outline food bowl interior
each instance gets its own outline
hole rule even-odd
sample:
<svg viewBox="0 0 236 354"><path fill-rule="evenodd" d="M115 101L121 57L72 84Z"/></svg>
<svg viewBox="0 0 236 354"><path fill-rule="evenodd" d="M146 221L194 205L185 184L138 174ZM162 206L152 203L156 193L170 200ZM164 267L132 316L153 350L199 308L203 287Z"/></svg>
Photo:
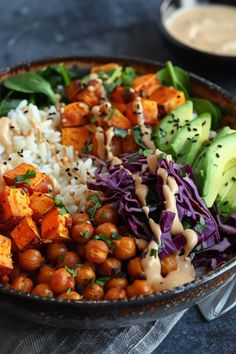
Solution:
<svg viewBox="0 0 236 354"><path fill-rule="evenodd" d="M191 59L193 59L193 65L196 59L200 59L210 70L215 68L219 68L219 64L223 62L230 64L235 64L236 60L236 56L230 56L220 55L202 51L189 46L179 41L171 35L167 29L166 24L169 19L175 11L182 9L189 9L197 6L206 5L223 5L234 6L236 5L234 0L227 0L223 1L217 0L163 0L159 6L158 17L158 21L160 30L163 36L167 41L170 46L170 49L174 49L173 53L180 56L182 61L186 61L186 63ZM227 67L223 68L221 66L221 70L227 71Z"/></svg>
<svg viewBox="0 0 236 354"><path fill-rule="evenodd" d="M0 309L34 321L60 327L80 328L109 327L119 327L142 323L144 321L152 321L190 306L198 302L221 286L230 279L235 274L236 266L236 258L234 257L215 269L199 276L192 282L174 289L168 290L148 296L135 299L110 301L90 301L76 302L65 300L42 298L38 296L20 293L1 284L0 285ZM125 66L132 66L141 74L153 72L158 70L164 66L160 63L127 58L81 57L76 57L72 58L60 58L24 64L4 70L0 73L0 80L2 81L8 77L17 73L28 71L35 71L48 65L52 65L64 62L67 67L77 66L82 73L86 72L87 68L102 63L115 62ZM226 91L214 84L195 75L190 74L191 84L194 95L206 98L218 104L226 115L230 115L236 119L236 102Z"/></svg>

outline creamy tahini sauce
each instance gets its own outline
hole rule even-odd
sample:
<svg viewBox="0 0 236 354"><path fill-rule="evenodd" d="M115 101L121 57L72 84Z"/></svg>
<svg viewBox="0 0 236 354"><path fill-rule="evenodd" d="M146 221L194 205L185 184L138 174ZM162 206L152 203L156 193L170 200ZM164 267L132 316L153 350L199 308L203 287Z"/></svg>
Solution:
<svg viewBox="0 0 236 354"><path fill-rule="evenodd" d="M165 278L161 274L161 262L158 256L158 245L155 241L151 241L148 246L146 255L141 262L143 269L146 275L146 279L151 283L155 291L161 291L165 290L188 283L194 280L196 276L195 270L189 258L185 258L184 256L177 256L177 261L178 267L176 271L169 272ZM152 255L152 249L156 250L156 257Z"/></svg>
<svg viewBox="0 0 236 354"><path fill-rule="evenodd" d="M184 246L185 252L184 256L187 257L189 254L197 244L198 242L198 238L197 234L194 230L190 229L185 229L182 233L182 234L185 238L186 242L185 248Z"/></svg>
<svg viewBox="0 0 236 354"><path fill-rule="evenodd" d="M0 120L0 144L4 146L5 150L8 155L12 153L13 151L12 140L10 131L11 121L10 119L6 117L2 117Z"/></svg>
<svg viewBox="0 0 236 354"><path fill-rule="evenodd" d="M105 148L106 146L107 156L107 160L110 161L113 159L112 147L111 145L112 139L114 136L114 132L113 127L110 127L106 132L106 144Z"/></svg>
<svg viewBox="0 0 236 354"><path fill-rule="evenodd" d="M139 199L143 207L147 206L146 205L146 200L148 193L148 187L146 185L142 184L142 179L139 175L135 174L134 176L133 174L133 178L135 186L135 193Z"/></svg>
<svg viewBox="0 0 236 354"><path fill-rule="evenodd" d="M98 147L97 149L98 157L102 159L103 160L105 160L106 156L106 151L105 140L104 131L102 127L97 127L96 129L95 136L97 143Z"/></svg>
<svg viewBox="0 0 236 354"><path fill-rule="evenodd" d="M221 55L230 56L236 56L236 8L232 6L220 5L205 5L175 11L170 17L166 23L166 29L171 35L179 41L189 46L199 50Z"/></svg>
<svg viewBox="0 0 236 354"><path fill-rule="evenodd" d="M144 124L145 122L144 117L144 113L142 104L141 97L137 96L139 97L136 97L132 104L133 112L136 116L137 118L137 122L139 126L145 125Z"/></svg>
<svg viewBox="0 0 236 354"><path fill-rule="evenodd" d="M140 128L142 136L142 140L146 147L151 150L155 150L156 147L155 146L154 142L152 140L152 130L151 128L144 125L140 126Z"/></svg>

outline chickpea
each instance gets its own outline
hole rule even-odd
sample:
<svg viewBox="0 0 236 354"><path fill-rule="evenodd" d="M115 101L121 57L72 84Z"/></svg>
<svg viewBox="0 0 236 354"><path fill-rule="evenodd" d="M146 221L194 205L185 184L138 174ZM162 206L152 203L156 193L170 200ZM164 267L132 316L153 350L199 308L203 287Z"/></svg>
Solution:
<svg viewBox="0 0 236 354"><path fill-rule="evenodd" d="M91 223L87 221L87 222L82 223L74 225L72 228L72 230L71 235L74 240L80 244L85 244L92 238L94 233L94 229Z"/></svg>
<svg viewBox="0 0 236 354"><path fill-rule="evenodd" d="M13 281L11 285L11 287L15 289L16 290L27 293L30 293L33 287L33 283L32 280L24 275L18 275Z"/></svg>
<svg viewBox="0 0 236 354"><path fill-rule="evenodd" d="M91 280L95 278L96 275L92 267L88 265L84 265L76 268L77 272L77 274L75 278L75 283L83 286L88 284Z"/></svg>
<svg viewBox="0 0 236 354"><path fill-rule="evenodd" d="M86 255L86 247L85 243L84 245L77 244L76 247L76 251L79 257L83 259L85 259Z"/></svg>
<svg viewBox="0 0 236 354"><path fill-rule="evenodd" d="M135 297L143 295L151 295L154 291L152 286L148 281L144 280L135 280L132 285L129 285L126 289L127 296L130 298L133 297Z"/></svg>
<svg viewBox="0 0 236 354"><path fill-rule="evenodd" d="M100 300L102 299L104 295L104 291L102 286L98 285L95 281L93 284L86 286L86 287L83 291L83 295L84 299L89 300Z"/></svg>
<svg viewBox="0 0 236 354"><path fill-rule="evenodd" d="M60 242L54 242L47 245L46 253L47 259L51 262L57 262L59 256L64 256L68 250L66 245L64 243Z"/></svg>
<svg viewBox="0 0 236 354"><path fill-rule="evenodd" d="M45 283L41 283L37 285L33 288L32 293L33 294L40 296L47 297L53 297L53 293L49 285Z"/></svg>
<svg viewBox="0 0 236 354"><path fill-rule="evenodd" d="M141 260L141 258L140 257L136 257L132 259L131 259L128 264L127 269L129 276L134 279L145 279L145 273L142 267Z"/></svg>
<svg viewBox="0 0 236 354"><path fill-rule="evenodd" d="M88 214L86 213L75 213L77 214L73 214L72 217L72 224L75 225L79 224L84 223L90 220L90 218Z"/></svg>
<svg viewBox="0 0 236 354"><path fill-rule="evenodd" d="M73 251L68 251L65 255L61 256L59 256L58 261L58 266L61 267L66 266L70 268L75 268L77 264L79 264L81 261L78 255Z"/></svg>
<svg viewBox="0 0 236 354"><path fill-rule="evenodd" d="M83 297L77 292L76 291L73 291L69 292L65 292L59 295L58 297L59 299L68 300L72 300L77 301L82 300Z"/></svg>
<svg viewBox="0 0 236 354"><path fill-rule="evenodd" d="M52 276L49 284L53 292L57 293L58 294L65 292L69 289L73 289L75 284L74 279L66 270L65 268L61 268L57 270L56 270Z"/></svg>
<svg viewBox="0 0 236 354"><path fill-rule="evenodd" d="M118 233L118 229L117 229L116 225L115 225L111 223L103 223L105 224L101 224L96 228L95 233L97 235L104 233L108 238L111 238L113 234L117 234Z"/></svg>
<svg viewBox="0 0 236 354"><path fill-rule="evenodd" d="M110 288L110 290L109 288L105 294L104 299L109 300L125 299L126 297L126 293L124 289Z"/></svg>
<svg viewBox="0 0 236 354"><path fill-rule="evenodd" d="M124 289L128 286L128 282L126 278L112 277L114 278L112 278L108 281L106 282L105 287L106 289L110 289L114 288L119 289Z"/></svg>
<svg viewBox="0 0 236 354"><path fill-rule="evenodd" d="M96 211L94 220L97 225L103 224L108 222L111 223L116 224L117 220L117 213L115 207L112 205L114 204L107 204L103 206Z"/></svg>
<svg viewBox="0 0 236 354"><path fill-rule="evenodd" d="M131 258L135 255L136 249L135 243L133 239L132 238L127 236L124 236L120 238L122 239L112 241L114 244L115 245L114 254L115 257L121 260L127 260Z"/></svg>
<svg viewBox="0 0 236 354"><path fill-rule="evenodd" d="M94 241L96 240L91 240L87 243L86 250L86 259L91 262L93 262L98 264L103 263L106 259L109 252L109 248L108 247L104 241L100 240Z"/></svg>
<svg viewBox="0 0 236 354"><path fill-rule="evenodd" d="M54 274L55 270L54 268L48 265L44 264L45 265L42 265L37 276L37 282L38 284L42 283L46 284L50 282L52 275Z"/></svg>
<svg viewBox="0 0 236 354"><path fill-rule="evenodd" d="M33 249L30 249L18 254L18 258L20 266L25 270L28 271L34 271L38 269L41 265L43 262L43 258L41 254L38 250Z"/></svg>
<svg viewBox="0 0 236 354"><path fill-rule="evenodd" d="M115 275L121 272L121 268L122 264L121 261L115 258L111 257L108 257L103 263L98 265L98 273L103 276L108 276Z"/></svg>
<svg viewBox="0 0 236 354"><path fill-rule="evenodd" d="M171 271L176 271L178 267L177 260L176 261L176 256L173 254L172 254L165 256L161 261L161 273L164 277L165 276Z"/></svg>

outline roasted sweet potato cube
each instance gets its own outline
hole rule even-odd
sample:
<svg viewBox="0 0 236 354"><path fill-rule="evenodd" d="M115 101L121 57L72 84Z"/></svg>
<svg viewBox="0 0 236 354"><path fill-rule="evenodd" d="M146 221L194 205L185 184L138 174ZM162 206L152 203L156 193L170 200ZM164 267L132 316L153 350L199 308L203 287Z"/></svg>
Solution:
<svg viewBox="0 0 236 354"><path fill-rule="evenodd" d="M150 99L158 103L159 116L162 117L166 115L166 114L170 112L177 107L185 103L186 100L183 92L179 90L174 89L174 88L162 86L157 89L150 97Z"/></svg>
<svg viewBox="0 0 236 354"><path fill-rule="evenodd" d="M36 239L36 244L40 239L40 237L38 229L35 223L32 218L32 217L28 216L23 218L10 234L16 245L20 250L24 250L30 243Z"/></svg>
<svg viewBox="0 0 236 354"><path fill-rule="evenodd" d="M94 105L98 105L101 97L102 97L102 88L100 83L96 80L90 80L86 86L85 88L81 81L82 80L77 80L72 82L65 88L66 95L71 102L75 102L77 101L86 103L88 106L93 107Z"/></svg>
<svg viewBox="0 0 236 354"><path fill-rule="evenodd" d="M63 145L68 146L73 146L73 147L76 151L80 151L84 149L86 145L90 138L90 134L88 128L86 127L80 126L82 127L66 127L62 128L62 141Z"/></svg>
<svg viewBox="0 0 236 354"><path fill-rule="evenodd" d="M108 122L109 125L119 128L125 129L129 129L131 126L130 120L125 116L117 109L113 107L113 111L112 111L110 120Z"/></svg>
<svg viewBox="0 0 236 354"><path fill-rule="evenodd" d="M139 76L133 80L131 85L135 90L137 92L142 96L149 97L159 86L160 88L160 83L155 73L150 73L152 74L148 74L140 76Z"/></svg>
<svg viewBox="0 0 236 354"><path fill-rule="evenodd" d="M140 146L136 143L132 133L133 132L129 132L127 136L123 139L122 140L122 147L123 153L132 153L139 150Z"/></svg>
<svg viewBox="0 0 236 354"><path fill-rule="evenodd" d="M3 175L5 181L8 186L25 187L30 190L33 191L33 190L38 191L44 193L48 192L48 190L52 183L49 177L45 174L41 172L33 166L29 164L23 163L18 166L12 170L4 174L4 177ZM32 177L34 173L35 177Z"/></svg>
<svg viewBox="0 0 236 354"><path fill-rule="evenodd" d="M156 126L158 117L158 110L157 103L154 101L146 99L142 99L142 106L144 117L144 123L147 125ZM132 103L127 104L126 113L127 118L131 121L132 125L137 125L138 123L137 115L135 109L136 111L136 108L134 102L130 102Z"/></svg>
<svg viewBox="0 0 236 354"><path fill-rule="evenodd" d="M116 88L115 89L111 94L110 96L110 100L119 103L128 103L133 101L138 95L138 93L132 88L124 87L120 86Z"/></svg>
<svg viewBox="0 0 236 354"><path fill-rule="evenodd" d="M112 106L117 109L123 114L125 114L126 110L126 105L127 104L118 102L112 101L111 102Z"/></svg>
<svg viewBox="0 0 236 354"><path fill-rule="evenodd" d="M88 123L89 123L89 107L86 103L82 102L74 102L62 107L61 111L62 127L79 126L84 125Z"/></svg>
<svg viewBox="0 0 236 354"><path fill-rule="evenodd" d="M33 213L30 207L29 208L30 200L28 194L21 188L12 188L7 186L3 188L3 189L0 193L0 223L11 221L12 221L13 225L11 226L14 226L15 222L16 221L25 216L29 216Z"/></svg>
<svg viewBox="0 0 236 354"><path fill-rule="evenodd" d="M55 201L49 196L48 195L37 192L33 192L31 196L30 197L30 208L31 208L33 212L33 217L34 215L35 219L39 219L50 210L55 206Z"/></svg>
<svg viewBox="0 0 236 354"><path fill-rule="evenodd" d="M92 73L95 73L101 71L111 71L116 69L119 65L115 63L108 63L108 64L93 66L91 70Z"/></svg>
<svg viewBox="0 0 236 354"><path fill-rule="evenodd" d="M42 240L44 243L48 243L57 240L70 240L68 228L66 226L67 216L68 218L69 214L63 215L61 215L59 210L56 208L51 209L46 215L45 214L41 221L41 230Z"/></svg>
<svg viewBox="0 0 236 354"><path fill-rule="evenodd" d="M12 259L11 254L11 241L9 238L2 235L0 235L0 277L1 277L10 273L13 269Z"/></svg>

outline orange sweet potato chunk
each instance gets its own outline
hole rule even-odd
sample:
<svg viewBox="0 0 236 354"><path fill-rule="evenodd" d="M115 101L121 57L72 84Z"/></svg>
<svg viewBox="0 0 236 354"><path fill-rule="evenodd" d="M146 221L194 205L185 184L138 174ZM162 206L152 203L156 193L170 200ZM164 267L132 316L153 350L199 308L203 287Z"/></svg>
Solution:
<svg viewBox="0 0 236 354"><path fill-rule="evenodd" d="M160 85L160 83L155 73L150 73L152 74L148 74L140 76L139 76L132 81L132 86L135 90L137 92L141 95L147 97L149 97Z"/></svg>
<svg viewBox="0 0 236 354"><path fill-rule="evenodd" d="M155 101L158 105L159 112L159 116L162 117L177 107L185 103L186 100L183 92L179 90L177 90L171 87L167 87L163 86L157 89L150 97L151 100Z"/></svg>
<svg viewBox="0 0 236 354"><path fill-rule="evenodd" d="M28 194L21 188L12 188L7 186L3 188L3 189L0 193L0 223L12 221L13 224L15 224L15 221L25 216L29 216L33 213L30 207L29 208L30 200Z"/></svg>
<svg viewBox="0 0 236 354"><path fill-rule="evenodd" d="M68 146L73 146L73 147L76 151L80 151L84 149L85 146L89 140L90 136L90 133L87 127L80 126L82 127L66 127L62 128L62 141L63 145Z"/></svg>
<svg viewBox="0 0 236 354"><path fill-rule="evenodd" d="M10 234L16 245L20 250L24 250L33 240L37 243L40 239L40 237L38 229L35 223L32 218L33 217L27 216L23 218Z"/></svg>
<svg viewBox="0 0 236 354"><path fill-rule="evenodd" d="M8 186L25 187L32 191L34 190L37 191L44 193L48 192L48 188L52 183L49 177L45 174L36 169L35 167L29 164L23 163L18 166L12 170L4 174L4 178L5 182ZM20 182L21 183L16 183L16 180L17 176L21 176L25 175L30 171L34 171L37 175L33 178L29 178L28 183L24 181Z"/></svg>
<svg viewBox="0 0 236 354"><path fill-rule="evenodd" d="M89 111L89 107L86 103L82 102L74 102L62 107L61 112L62 127L80 126L89 123L89 115L88 117Z"/></svg>
<svg viewBox="0 0 236 354"><path fill-rule="evenodd" d="M111 115L111 118L108 123L112 126L123 129L127 129L131 128L131 124L129 119L125 116L117 109L113 107L113 111Z"/></svg>
<svg viewBox="0 0 236 354"><path fill-rule="evenodd" d="M115 70L119 65L115 63L108 63L108 64L93 66L91 70L92 73L95 73L101 71L106 71Z"/></svg>
<svg viewBox="0 0 236 354"><path fill-rule="evenodd" d="M33 216L37 219L39 219L56 205L53 199L49 196L48 195L37 192L33 192L31 196L30 197L30 208L31 208L33 212Z"/></svg>
<svg viewBox="0 0 236 354"><path fill-rule="evenodd" d="M8 274L13 270L13 266L11 254L11 241L9 238L2 235L0 235L0 277L1 277Z"/></svg>
<svg viewBox="0 0 236 354"><path fill-rule="evenodd" d="M96 80L90 80L86 86L84 89L84 87L81 81L82 80L76 80L72 82L66 87L65 91L66 95L71 102L75 102L77 101L86 103L88 106L93 107L94 105L98 105L101 97L102 97L102 88L100 83Z"/></svg>
<svg viewBox="0 0 236 354"><path fill-rule="evenodd" d="M147 125L156 126L158 118L158 110L157 103L154 101L146 99L142 99L142 105L144 117L144 123ZM135 113L135 108L133 102L127 104L126 113L127 118L131 121L132 125L137 125L138 123L137 115Z"/></svg>
<svg viewBox="0 0 236 354"><path fill-rule="evenodd" d="M60 211L56 208L51 209L46 215L44 215L41 221L41 231L42 241L45 243L61 240L70 240L68 228L66 226L66 220L69 214L64 215L60 215Z"/></svg>

